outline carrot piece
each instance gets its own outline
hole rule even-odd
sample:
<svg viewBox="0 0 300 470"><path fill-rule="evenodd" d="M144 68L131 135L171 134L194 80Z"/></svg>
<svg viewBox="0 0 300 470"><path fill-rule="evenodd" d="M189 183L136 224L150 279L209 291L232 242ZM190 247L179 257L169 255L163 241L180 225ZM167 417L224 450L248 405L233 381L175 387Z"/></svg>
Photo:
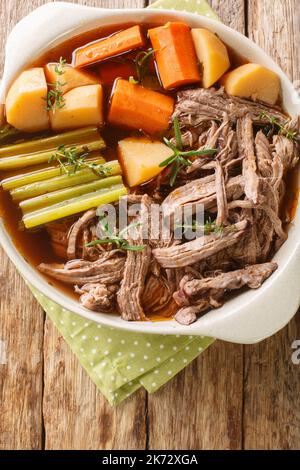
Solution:
<svg viewBox="0 0 300 470"><path fill-rule="evenodd" d="M155 57L157 64L159 74L164 88L168 90L184 85L200 82L201 77L198 68L197 59L189 26L184 23L176 22L167 22L164 26L153 28L148 31L152 46L155 51Z"/></svg>
<svg viewBox="0 0 300 470"><path fill-rule="evenodd" d="M112 86L116 78L120 78L127 79L131 76L136 77L136 73L135 69L134 64L117 62L116 60L111 60L113 61L108 61L101 64L98 68L98 72L100 79L101 83L106 86Z"/></svg>
<svg viewBox="0 0 300 470"><path fill-rule="evenodd" d="M134 84L119 78L116 82L111 101L108 116L108 123L132 129L140 129L150 134L164 131L168 126L174 106L174 101L172 97L147 89L140 85Z"/></svg>
<svg viewBox="0 0 300 470"><path fill-rule="evenodd" d="M137 25L116 33L106 38L95 41L77 49L74 52L74 61L75 67L84 67L95 63L118 55L133 50L138 49L146 44L141 27Z"/></svg>

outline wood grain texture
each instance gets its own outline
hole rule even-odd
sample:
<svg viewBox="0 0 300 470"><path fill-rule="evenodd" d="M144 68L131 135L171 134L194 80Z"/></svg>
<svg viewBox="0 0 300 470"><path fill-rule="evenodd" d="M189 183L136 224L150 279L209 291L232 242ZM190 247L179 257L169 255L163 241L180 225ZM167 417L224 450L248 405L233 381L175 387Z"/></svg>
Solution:
<svg viewBox="0 0 300 470"><path fill-rule="evenodd" d="M228 0L224 1L216 0L208 0L208 2L212 7L216 11L223 23L242 33L245 33L246 26L245 23L245 4L244 0Z"/></svg>
<svg viewBox="0 0 300 470"><path fill-rule="evenodd" d="M257 345L245 347L244 406L244 448L249 449L300 449L300 365L293 365L291 358L293 351L291 347L293 341L300 338L300 317L299 312L286 328L271 338ZM298 0L250 0L248 8L248 31L250 38L263 47L279 64L287 74L291 80L299 79L300 61L298 34L300 26L300 12Z"/></svg>
<svg viewBox="0 0 300 470"><path fill-rule="evenodd" d="M97 389L50 320L47 320L45 328L44 355L45 367L44 384L44 399L43 406L45 433L45 448L49 450L86 449L144 449L146 445L145 390L140 390L132 398L116 408L112 408Z"/></svg>
<svg viewBox="0 0 300 470"><path fill-rule="evenodd" d="M24 282L16 272L13 266L1 250L0 286L1 290L0 321L0 338L2 346L2 357L0 361L0 449L40 449L42 445L42 391L43 355L42 351L43 343L43 329L44 317L43 312L28 290Z"/></svg>
<svg viewBox="0 0 300 470"><path fill-rule="evenodd" d="M153 449L236 449L242 448L243 357L243 346L219 342L212 346L172 381L165 386L157 395L149 395L148 402L149 424L149 447ZM244 6L242 0L233 0L220 2L212 0L211 4L224 23L244 32Z"/></svg>
<svg viewBox="0 0 300 470"><path fill-rule="evenodd" d="M183 371L156 394L148 397L149 429L149 449L242 449L242 404L243 382L242 365L243 359L241 346L220 342L213 345Z"/></svg>
<svg viewBox="0 0 300 470"><path fill-rule="evenodd" d="M0 449L38 449L42 447L42 373L43 367L42 358L44 314L42 310L34 299L23 281L0 247L0 284L1 288L0 301L0 336L7 360L7 364L0 364ZM1 1L0 16L0 75L2 74L4 55L4 46L7 34L14 25L18 21L27 13L38 6L42 2L35 0L28 2L20 2L16 0Z"/></svg>

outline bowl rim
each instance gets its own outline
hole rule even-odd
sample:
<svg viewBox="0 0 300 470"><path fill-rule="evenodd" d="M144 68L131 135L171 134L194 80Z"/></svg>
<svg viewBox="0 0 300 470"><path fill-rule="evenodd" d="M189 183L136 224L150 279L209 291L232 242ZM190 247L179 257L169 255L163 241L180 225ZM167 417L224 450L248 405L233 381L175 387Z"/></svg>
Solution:
<svg viewBox="0 0 300 470"><path fill-rule="evenodd" d="M236 320L240 312L244 309L242 321L246 319L245 314L258 307L262 300L262 296L268 294L276 280L282 281L285 271L287 276L290 272L295 273L296 263L300 262L300 236L293 235L294 243L290 243L290 250L285 250L287 257L283 266L279 266L278 270L256 291L249 291L236 297L238 301L231 305L231 309L225 308L231 301L220 308L207 313L190 326L179 325L175 320L168 320L161 322L126 322L118 316L92 312L81 306L78 301L73 299L56 287L51 285L47 279L26 261L15 245L6 228L4 222L1 217L0 222L0 241L5 251L24 278L43 295L60 305L64 309L75 313L85 318L103 325L134 332L160 334L207 335L234 342L251 343L259 341L273 334L287 324L295 313L300 302L300 293L289 307L289 313L278 317L276 325L265 325L264 331L245 331L249 326L249 321L245 327L227 321L229 317ZM61 2L57 3L46 4L33 11L33 13L51 8L58 11L62 8L85 11L99 11L99 15L96 20L81 21L77 27L58 37L61 42L78 33L78 29L87 31L91 29L90 25L104 18L113 20L108 24L123 24L130 18L134 17L136 22L141 22L145 18L161 19L162 17L179 19L190 23L199 23L198 27L205 27L221 35L229 35L232 41L239 41L247 50L252 51L254 55L259 55L262 61L279 74L282 82L283 90L290 99L294 89L292 84L277 64L258 46L245 36L220 22L192 13L163 9L156 10L137 8L139 9L105 9ZM297 222L291 231L300 233L300 227ZM297 213L297 221L300 217L300 209L298 204ZM13 30L9 37L20 27L21 22ZM48 43L48 48L53 47L54 42ZM226 322L232 326L226 328ZM297 108L300 115L300 104ZM115 18L120 20L114 23ZM291 270L286 268L292 266ZM300 275L298 279L300 284Z"/></svg>

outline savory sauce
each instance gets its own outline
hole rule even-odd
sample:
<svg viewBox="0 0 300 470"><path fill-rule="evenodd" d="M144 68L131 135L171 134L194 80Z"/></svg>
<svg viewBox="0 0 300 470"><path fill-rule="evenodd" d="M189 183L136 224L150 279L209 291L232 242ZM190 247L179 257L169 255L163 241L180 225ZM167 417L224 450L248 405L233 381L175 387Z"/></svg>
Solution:
<svg viewBox="0 0 300 470"><path fill-rule="evenodd" d="M5 225L17 248L27 262L35 266L42 263L62 262L52 250L49 236L45 229L33 230L20 230L21 212L10 198L9 194L0 189L0 215L4 218ZM101 38L105 38L118 31L132 26L132 24L121 25L99 28L72 38L48 51L34 62L32 66L42 66L50 62L58 62L61 56L66 59L67 63L72 63L74 49ZM116 78L127 78L134 73L134 69L128 62L124 61L122 55L94 65L88 69L97 73L100 78L105 90L105 103L107 108L110 99L112 88ZM107 161L117 159L117 145L118 141L132 134L132 132L118 127L106 126L100 131L108 147L103 152L103 156ZM291 220L295 213L299 191L297 187L297 171L289 174L286 194L283 205ZM244 64L248 61L230 48L231 63L236 66ZM49 284L58 286L70 295L74 296L73 288L52 279L47 278ZM151 27L159 25L142 24L144 33ZM125 57L134 57L137 52L126 53ZM162 89L160 91L171 95L174 93ZM144 49L151 47L148 39ZM167 318L155 316L155 319L163 320ZM151 63L149 67L155 67L155 63ZM10 176L6 172L5 177Z"/></svg>

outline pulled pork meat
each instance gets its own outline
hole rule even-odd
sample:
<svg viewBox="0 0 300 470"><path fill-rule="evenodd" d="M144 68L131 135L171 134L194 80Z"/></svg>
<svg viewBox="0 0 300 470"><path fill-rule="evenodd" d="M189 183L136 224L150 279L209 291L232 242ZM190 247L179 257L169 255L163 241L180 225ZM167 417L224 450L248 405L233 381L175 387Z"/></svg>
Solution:
<svg viewBox="0 0 300 470"><path fill-rule="evenodd" d="M111 243L95 245L89 243L97 238L97 221L96 210L87 211L76 220L70 219L46 225L53 248L58 257L68 260L65 264L39 265L40 271L54 278L74 286L83 307L99 312L113 312L118 309L122 318L127 321L146 320L154 314L167 317L173 315L176 321L184 325L192 324L201 313L222 306L228 293L245 288L256 289L276 270L278 264L269 261L288 236L283 226L281 211L286 191L286 175L298 164L300 121L299 117L290 119L278 108L227 95L224 90L193 88L178 92L174 115L178 118L184 150L216 149L214 154L190 157L190 165L180 168L174 189L169 186L169 168L165 168L157 177L126 196L128 205L139 204L140 212L131 219L132 229L126 235L126 241L132 249L117 248ZM200 203L203 207L205 220L203 235L190 241L184 238L176 241L175 230L164 238L163 227L165 222L172 223L181 209L186 209L195 216ZM149 209L153 201L161 203L161 212L155 217ZM151 218L159 222L158 238L153 236ZM172 143L176 145L175 135L169 135ZM207 223L209 231L204 230Z"/></svg>
<svg viewBox="0 0 300 470"><path fill-rule="evenodd" d="M100 282L98 283L89 283L82 286L81 287L75 286L75 292L80 294L80 303L86 308L90 310L102 312L111 312L116 308L115 302L116 294L119 288L118 284L113 284L107 285Z"/></svg>
<svg viewBox="0 0 300 470"><path fill-rule="evenodd" d="M212 308L216 308L221 306L224 297L227 292L240 289L245 286L247 286L252 289L256 289L260 287L263 282L277 269L277 264L273 262L253 265L241 269L225 273L221 273L213 277L209 277L201 279L191 279L185 276L180 285L180 292L175 292L174 297L181 309L176 313L176 320L182 324L187 325L196 320L196 314Z"/></svg>
<svg viewBox="0 0 300 470"><path fill-rule="evenodd" d="M142 304L142 295L151 258L151 249L148 243L148 239L144 241L143 232L143 222L148 217L151 200L148 195L143 195L141 202L141 216L140 225L135 227L135 233L128 237L128 242L132 245L145 245L143 250L137 251L128 251L125 266L124 273L120 288L117 295L117 300L121 316L125 320L147 320Z"/></svg>
<svg viewBox="0 0 300 470"><path fill-rule="evenodd" d="M153 250L153 255L162 267L167 268L177 268L191 265L210 257L219 252L229 248L235 244L245 235L248 224L248 220L243 220L232 226L228 226L220 233L212 233L208 235L204 235L191 241L178 245L173 246L166 248L158 248Z"/></svg>

